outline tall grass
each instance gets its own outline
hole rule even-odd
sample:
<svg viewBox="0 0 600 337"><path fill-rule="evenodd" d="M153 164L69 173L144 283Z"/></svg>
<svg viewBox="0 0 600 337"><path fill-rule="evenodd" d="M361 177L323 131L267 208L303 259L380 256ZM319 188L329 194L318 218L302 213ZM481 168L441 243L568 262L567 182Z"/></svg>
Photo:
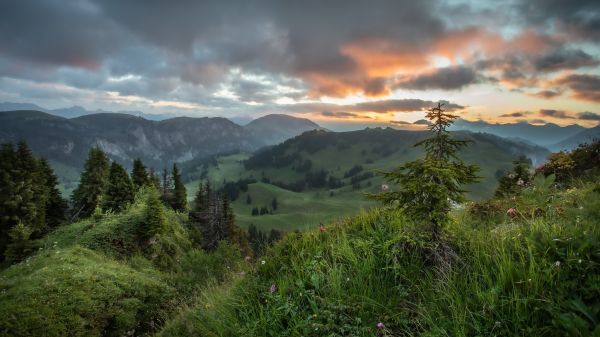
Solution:
<svg viewBox="0 0 600 337"><path fill-rule="evenodd" d="M196 305L189 308L162 331L163 336L480 336L587 336L600 334L600 230L597 216L600 209L600 194L585 184L565 191L537 189L514 199L498 200L486 206L486 216L480 216L481 204L455 212L455 222L447 228L446 240L458 257L447 270L438 270L427 257L431 244L413 223L394 211L376 209L345 221L327 226L325 232L314 231L289 235L269 252L249 276L213 294L206 292ZM518 210L517 216L511 217L505 213L510 206ZM380 321L386 328L377 328Z"/></svg>

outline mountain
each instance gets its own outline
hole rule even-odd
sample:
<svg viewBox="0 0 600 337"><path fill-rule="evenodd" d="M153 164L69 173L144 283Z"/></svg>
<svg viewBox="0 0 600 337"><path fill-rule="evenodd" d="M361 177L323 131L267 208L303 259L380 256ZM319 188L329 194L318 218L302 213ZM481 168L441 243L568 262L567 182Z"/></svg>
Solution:
<svg viewBox="0 0 600 337"><path fill-rule="evenodd" d="M217 153L238 150L252 151L266 144L241 127L224 118L196 118L180 117L162 121L151 121L127 114L107 113L92 114L70 119L55 116L39 111L14 111L12 112L0 112L0 142L14 142L23 139L29 143L34 152L53 161L80 168L83 164L89 150L92 146L99 145L113 158L128 166L134 158L139 157L147 164L158 169L173 162L180 162Z"/></svg>
<svg viewBox="0 0 600 337"><path fill-rule="evenodd" d="M541 125L533 125L525 122L510 124L493 124L480 121L473 122L459 119L452 125L451 130L465 130L475 132L480 132L492 134L502 137L509 138L515 138L525 140L541 146L549 146L573 136L586 129L579 125L571 125L563 127L552 123Z"/></svg>
<svg viewBox="0 0 600 337"><path fill-rule="evenodd" d="M283 114L271 114L252 121L245 126L246 129L258 137L260 137L268 143L273 144L279 143L285 140L301 134L307 131L324 129L322 127L308 119L294 117Z"/></svg>
<svg viewBox="0 0 600 337"><path fill-rule="evenodd" d="M44 108L34 104L28 103L22 103L2 102L0 105L0 112L17 111L25 110L34 111L41 111L57 116L67 118L74 118L82 116L100 113L113 113L109 111L100 110L92 111L79 106L73 106L68 108L50 109ZM118 111L117 113L126 114L145 118L145 119L158 121L176 117L174 114L150 114L139 111Z"/></svg>
<svg viewBox="0 0 600 337"><path fill-rule="evenodd" d="M295 136L307 129L319 128L319 126L305 119L299 119L288 116L266 116L245 127L236 124L225 118L215 117L192 118L188 117L178 117L160 121L153 121L129 114L113 113L96 113L68 119L40 111L27 110L0 112L0 143L26 140L36 154L46 157L54 163L58 163L77 169L81 168L90 148L97 145L104 149L110 156L128 166L138 156L149 166L160 169L173 162L185 162L197 158L203 158L216 154L237 151L251 152L261 147L274 144L287 135ZM76 108L72 111L82 111Z"/></svg>
<svg viewBox="0 0 600 337"><path fill-rule="evenodd" d="M600 125L592 128L583 130L575 135L554 144L548 147L554 151L567 150L575 149L578 145L589 142L595 139L600 139Z"/></svg>

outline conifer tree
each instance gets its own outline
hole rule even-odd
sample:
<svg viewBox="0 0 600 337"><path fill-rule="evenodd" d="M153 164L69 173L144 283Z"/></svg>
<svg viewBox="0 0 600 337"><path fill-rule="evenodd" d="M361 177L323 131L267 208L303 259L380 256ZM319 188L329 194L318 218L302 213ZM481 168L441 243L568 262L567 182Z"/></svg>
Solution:
<svg viewBox="0 0 600 337"><path fill-rule="evenodd" d="M134 186L125 168L115 161L113 161L111 165L108 179L108 183L105 194L102 201L102 210L107 211L118 212L122 210L129 204L133 202L134 196Z"/></svg>
<svg viewBox="0 0 600 337"><path fill-rule="evenodd" d="M5 260L11 263L13 263L21 261L33 251L33 243L30 239L33 229L25 225L21 222L20 222L9 230L10 243L7 245L5 255Z"/></svg>
<svg viewBox="0 0 600 337"><path fill-rule="evenodd" d="M131 179L137 191L144 186L148 186L151 182L151 179L149 173L140 158L138 158L133 161L133 167L131 175Z"/></svg>
<svg viewBox="0 0 600 337"><path fill-rule="evenodd" d="M47 228L53 228L65 221L65 217L68 206L66 201L62 196L58 188L58 180L54 172L50 166L47 160L43 158L39 160L39 169L44 179L45 185L47 192L46 204L45 209L46 213L45 217Z"/></svg>
<svg viewBox="0 0 600 337"><path fill-rule="evenodd" d="M173 187L173 191L171 199L171 206L174 210L179 211L185 211L187 208L187 196L186 189L182 181L181 174L178 168L177 164L174 163L172 173Z"/></svg>
<svg viewBox="0 0 600 337"><path fill-rule="evenodd" d="M433 122L429 127L434 136L419 142L414 146L422 146L425 150L425 158L409 162L390 172L383 173L385 177L391 182L399 185L397 191L388 191L370 196L388 205L393 205L401 209L411 218L426 225L430 230L432 239L437 240L442 228L449 220L449 214L452 204L464 201L464 192L463 185L475 182L477 178L478 167L474 165L467 165L460 160L457 155L459 150L467 145L467 141L452 139L447 129L457 116L446 112L443 108L443 104L438 103L437 107L428 110L426 118Z"/></svg>
<svg viewBox="0 0 600 337"><path fill-rule="evenodd" d="M162 234L165 230L166 222L163 206L158 193L155 189L151 188L146 201L146 209L145 220L139 229L138 235L141 240L147 240L158 234Z"/></svg>
<svg viewBox="0 0 600 337"><path fill-rule="evenodd" d="M277 210L278 206L278 202L276 197L275 196L272 200L271 206L272 204L272 210L275 211Z"/></svg>
<svg viewBox="0 0 600 337"><path fill-rule="evenodd" d="M80 180L78 187L74 190L71 198L73 206L73 217L89 217L94 211L106 189L109 172L109 160L105 153L98 147L90 149Z"/></svg>

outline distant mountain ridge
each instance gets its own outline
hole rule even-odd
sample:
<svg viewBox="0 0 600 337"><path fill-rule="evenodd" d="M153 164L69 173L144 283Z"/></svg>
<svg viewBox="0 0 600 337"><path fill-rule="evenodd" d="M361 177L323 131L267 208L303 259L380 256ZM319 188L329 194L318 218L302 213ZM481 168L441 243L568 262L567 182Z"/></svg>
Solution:
<svg viewBox="0 0 600 337"><path fill-rule="evenodd" d="M99 144L111 157L128 166L135 158L140 157L145 163L158 169L173 162L183 162L220 153L235 151L253 151L261 147L279 142L282 137L294 137L307 130L320 129L318 125L308 120L287 116L263 117L244 127L236 124L225 118L219 117L179 117L158 121L153 121L129 114L115 113L95 113L68 119L40 111L30 110L0 112L0 143L26 140L36 154L72 167L81 168L90 148Z"/></svg>
<svg viewBox="0 0 600 337"><path fill-rule="evenodd" d="M563 127L555 124L533 125L525 122L510 124L493 124L481 121L477 121L473 122L462 119L457 119L450 129L455 131L462 130L487 133L496 135L504 138L521 139L539 145L547 147L554 151L553 145L574 136L579 133L588 129L576 124Z"/></svg>

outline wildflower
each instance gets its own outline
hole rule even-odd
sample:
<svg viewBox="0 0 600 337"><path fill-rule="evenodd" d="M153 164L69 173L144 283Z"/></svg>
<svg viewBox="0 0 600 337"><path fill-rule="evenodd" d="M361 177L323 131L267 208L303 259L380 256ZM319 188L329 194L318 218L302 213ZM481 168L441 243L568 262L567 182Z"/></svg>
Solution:
<svg viewBox="0 0 600 337"><path fill-rule="evenodd" d="M381 330L385 328L384 324L382 322L378 322L380 323L377 323L376 327Z"/></svg>
<svg viewBox="0 0 600 337"><path fill-rule="evenodd" d="M346 280L348 283L350 280L349 276Z"/></svg>
<svg viewBox="0 0 600 337"><path fill-rule="evenodd" d="M514 217L516 214L516 209L514 208L509 208L507 211L507 215L510 217Z"/></svg>
<svg viewBox="0 0 600 337"><path fill-rule="evenodd" d="M556 261L554 264L554 266L558 268L559 266L560 268L561 262L560 261Z"/></svg>
<svg viewBox="0 0 600 337"><path fill-rule="evenodd" d="M520 179L515 183L519 186L523 186L524 185L524 181L521 179Z"/></svg>
<svg viewBox="0 0 600 337"><path fill-rule="evenodd" d="M580 260L579 258L578 263L581 264L582 262L581 258Z"/></svg>
<svg viewBox="0 0 600 337"><path fill-rule="evenodd" d="M500 321L496 321L495 323L495 327L500 327L501 326L501 322Z"/></svg>
<svg viewBox="0 0 600 337"><path fill-rule="evenodd" d="M270 293L275 293L277 291L277 287L276 284L273 283L270 288Z"/></svg>
<svg viewBox="0 0 600 337"><path fill-rule="evenodd" d="M511 174L513 173L509 174L509 176L507 176L511 179L514 179L515 178L515 174Z"/></svg>
<svg viewBox="0 0 600 337"><path fill-rule="evenodd" d="M529 277L528 282L531 282L533 280L530 278Z"/></svg>
<svg viewBox="0 0 600 337"><path fill-rule="evenodd" d="M320 232L322 233L326 232L326 229L322 223L321 223L319 227Z"/></svg>
<svg viewBox="0 0 600 337"><path fill-rule="evenodd" d="M382 191L387 191L389 188L390 187L386 184L382 184L381 187Z"/></svg>
<svg viewBox="0 0 600 337"><path fill-rule="evenodd" d="M264 260L262 260L261 263L263 265L267 262Z"/></svg>

